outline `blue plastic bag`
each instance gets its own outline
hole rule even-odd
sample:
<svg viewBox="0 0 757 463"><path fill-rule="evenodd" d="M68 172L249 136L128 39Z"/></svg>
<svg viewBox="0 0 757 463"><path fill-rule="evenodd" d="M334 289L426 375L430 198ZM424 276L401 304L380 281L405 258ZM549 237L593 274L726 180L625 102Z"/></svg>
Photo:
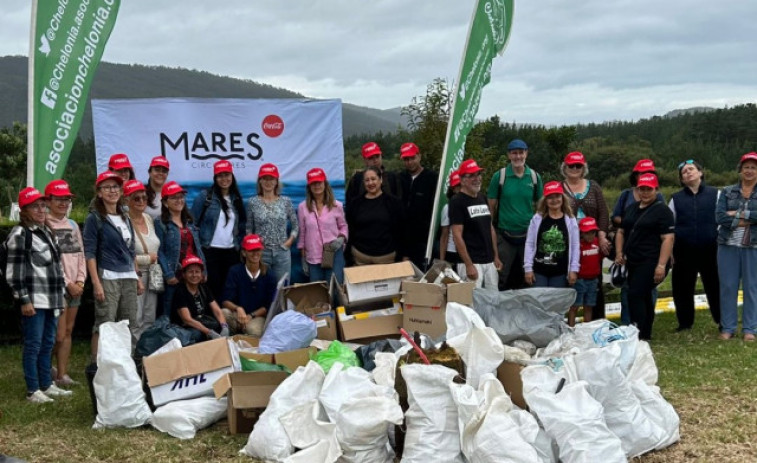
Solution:
<svg viewBox="0 0 757 463"><path fill-rule="evenodd" d="M277 315L272 319L261 339L259 345L259 353L275 353L293 350L308 347L315 338L317 334L317 329L315 321L302 313L292 310L288 310Z"/></svg>

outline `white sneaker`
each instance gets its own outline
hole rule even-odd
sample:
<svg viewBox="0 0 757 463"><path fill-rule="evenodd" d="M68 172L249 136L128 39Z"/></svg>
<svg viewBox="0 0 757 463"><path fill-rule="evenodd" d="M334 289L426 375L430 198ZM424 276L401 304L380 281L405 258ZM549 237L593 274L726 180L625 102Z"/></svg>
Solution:
<svg viewBox="0 0 757 463"><path fill-rule="evenodd" d="M65 390L60 388L53 383L49 388L44 391L44 395L48 396L57 397L69 396L73 395L73 391Z"/></svg>
<svg viewBox="0 0 757 463"><path fill-rule="evenodd" d="M40 390L36 390L35 392L27 396L27 401L34 403L47 403L54 402L54 400L46 395Z"/></svg>

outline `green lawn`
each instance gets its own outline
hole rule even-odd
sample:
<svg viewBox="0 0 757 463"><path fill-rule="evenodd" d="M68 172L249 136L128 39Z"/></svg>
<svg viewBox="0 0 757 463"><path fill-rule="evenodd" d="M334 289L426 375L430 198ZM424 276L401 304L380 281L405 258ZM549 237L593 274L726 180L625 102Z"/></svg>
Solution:
<svg viewBox="0 0 757 463"><path fill-rule="evenodd" d="M663 394L674 406L681 417L681 442L663 451L648 454L635 461L648 462L757 462L757 344L734 340L725 342L717 340L717 329L706 313L699 311L694 330L682 333L673 333L677 324L673 314L659 315L656 321L652 346L660 372L660 385ZM86 385L77 386L73 397L42 406L28 403L24 398L25 389L21 365L21 347L17 345L0 346L0 363L3 367L0 379L0 452L35 462L161 462L231 461L250 462L250 458L238 456L238 451L245 445L247 435L229 436L223 423L199 432L193 441L180 441L149 427L133 430L122 429L99 431L92 430L93 417ZM72 376L81 381L89 347L87 342L75 342Z"/></svg>

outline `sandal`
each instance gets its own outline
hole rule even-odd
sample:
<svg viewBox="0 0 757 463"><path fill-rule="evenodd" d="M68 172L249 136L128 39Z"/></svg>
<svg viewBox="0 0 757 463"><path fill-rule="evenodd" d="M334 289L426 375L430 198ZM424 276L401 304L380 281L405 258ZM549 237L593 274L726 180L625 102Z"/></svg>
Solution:
<svg viewBox="0 0 757 463"><path fill-rule="evenodd" d="M724 340L728 340L732 338L734 334L726 332L722 332L719 336L719 339Z"/></svg>
<svg viewBox="0 0 757 463"><path fill-rule="evenodd" d="M751 342L755 341L755 334L751 333L745 333L743 339L747 342Z"/></svg>

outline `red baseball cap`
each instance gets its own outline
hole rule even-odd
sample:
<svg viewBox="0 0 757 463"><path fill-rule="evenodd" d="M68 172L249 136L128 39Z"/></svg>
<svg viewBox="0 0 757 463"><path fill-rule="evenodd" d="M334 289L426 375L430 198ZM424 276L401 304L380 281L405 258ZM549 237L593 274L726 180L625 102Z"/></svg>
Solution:
<svg viewBox="0 0 757 463"><path fill-rule="evenodd" d="M202 259L197 256L193 255L188 255L182 262L182 270L183 270L192 265L198 265L202 268L204 268L204 263Z"/></svg>
<svg viewBox="0 0 757 463"><path fill-rule="evenodd" d="M576 164L585 165L586 163L584 155L580 152L576 151L575 152L571 152L566 155L564 162L567 165L574 165Z"/></svg>
<svg viewBox="0 0 757 463"><path fill-rule="evenodd" d="M167 169L170 169L170 164L168 160L163 156L157 156L153 158L152 158L151 162L149 166L150 168L155 167L163 167Z"/></svg>
<svg viewBox="0 0 757 463"><path fill-rule="evenodd" d="M460 176L459 171L455 170L456 171L451 171L449 175L449 185L450 187L454 187L460 184Z"/></svg>
<svg viewBox="0 0 757 463"><path fill-rule="evenodd" d="M658 188L659 185L657 176L651 173L647 173L640 176L637 182L637 187L641 187L644 186L654 188Z"/></svg>
<svg viewBox="0 0 757 463"><path fill-rule="evenodd" d="M655 166L653 161L649 159L643 159L638 161L633 169L633 172L648 172L655 171Z"/></svg>
<svg viewBox="0 0 757 463"><path fill-rule="evenodd" d="M20 209L35 202L41 199L45 199L43 195L36 188L32 187L26 187L19 192L18 198L18 202Z"/></svg>
<svg viewBox="0 0 757 463"><path fill-rule="evenodd" d="M103 182L107 180L112 180L116 181L119 185L123 185L123 179L112 171L106 171L99 174L96 179L96 186L99 186Z"/></svg>
<svg viewBox="0 0 757 463"><path fill-rule="evenodd" d="M415 156L419 153L419 149L417 145L411 142L409 142L402 145L400 151L400 158L411 157Z"/></svg>
<svg viewBox="0 0 757 463"><path fill-rule="evenodd" d="M213 167L214 167L214 176L219 174L228 172L229 173L233 173L233 168L232 164L228 161L224 160L220 160L215 163Z"/></svg>
<svg viewBox="0 0 757 463"><path fill-rule="evenodd" d="M264 248L262 238L255 234L249 234L243 239L242 246L244 250L250 251Z"/></svg>
<svg viewBox="0 0 757 463"><path fill-rule="evenodd" d="M596 220L592 217L586 217L581 219L579 223L579 230L583 232L594 231L592 230L598 231L599 229L597 225Z"/></svg>
<svg viewBox="0 0 757 463"><path fill-rule="evenodd" d="M146 191L144 186L139 180L133 179L126 182L123 187L123 195L128 196L138 191Z"/></svg>
<svg viewBox="0 0 757 463"><path fill-rule="evenodd" d="M470 159L462 162L457 172L461 177L464 175L473 174L484 170L478 166L475 160Z"/></svg>
<svg viewBox="0 0 757 463"><path fill-rule="evenodd" d="M307 172L307 184L309 185L316 182L325 182L327 178L325 172L320 168L313 168Z"/></svg>
<svg viewBox="0 0 757 463"><path fill-rule="evenodd" d="M561 183L556 181L551 181L544 185L543 190L543 195L544 197L555 194L564 194L564 190Z"/></svg>
<svg viewBox="0 0 757 463"><path fill-rule="evenodd" d="M114 154L110 157L108 167L113 170L119 170L127 168L133 168L127 155L123 153Z"/></svg>
<svg viewBox="0 0 757 463"><path fill-rule="evenodd" d="M45 196L48 197L56 196L59 197L70 197L74 196L71 192L68 183L64 180L54 180L49 183L45 188Z"/></svg>
<svg viewBox="0 0 757 463"><path fill-rule="evenodd" d="M175 181L170 181L163 185L161 192L162 198L166 198L174 195L187 192Z"/></svg>
<svg viewBox="0 0 757 463"><path fill-rule="evenodd" d="M269 176L278 179L280 178L278 169L275 164L269 163L261 165L258 174L258 178Z"/></svg>
<svg viewBox="0 0 757 463"><path fill-rule="evenodd" d="M743 155L740 160L739 165L740 167L745 161L749 161L749 160L757 162L757 152L750 152Z"/></svg>
<svg viewBox="0 0 757 463"><path fill-rule="evenodd" d="M364 144L362 148L362 154L363 158L368 158L377 155L382 155L381 149L379 147L375 142L369 142Z"/></svg>

